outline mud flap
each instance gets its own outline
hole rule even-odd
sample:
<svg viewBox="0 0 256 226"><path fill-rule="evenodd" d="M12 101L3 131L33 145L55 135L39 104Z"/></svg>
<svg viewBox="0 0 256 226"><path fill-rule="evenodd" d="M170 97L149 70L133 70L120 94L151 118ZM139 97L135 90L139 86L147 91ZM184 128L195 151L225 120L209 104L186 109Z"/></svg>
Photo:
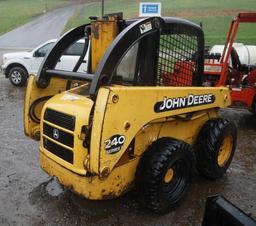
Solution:
<svg viewBox="0 0 256 226"><path fill-rule="evenodd" d="M58 78L53 78L50 80L50 84L45 88L44 89L40 88L36 85L36 81L37 77L33 75L30 75L29 78L25 96L24 105L24 130L25 134L35 140L39 140L40 138L40 126L41 112L45 103L49 99L54 95L61 92L65 91L66 89L67 80Z"/></svg>

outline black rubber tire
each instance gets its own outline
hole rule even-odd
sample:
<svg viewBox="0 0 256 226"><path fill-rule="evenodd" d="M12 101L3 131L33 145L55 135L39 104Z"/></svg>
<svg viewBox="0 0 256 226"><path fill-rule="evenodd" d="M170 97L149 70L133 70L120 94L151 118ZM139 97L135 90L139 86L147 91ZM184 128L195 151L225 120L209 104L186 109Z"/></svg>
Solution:
<svg viewBox="0 0 256 226"><path fill-rule="evenodd" d="M27 71L24 68L16 66L17 67L14 67L9 70L8 77L11 83L15 86L21 87L25 85L27 81L28 75Z"/></svg>
<svg viewBox="0 0 256 226"><path fill-rule="evenodd" d="M180 203L181 200L184 196L190 184L193 172L195 160L194 154L190 145L182 141L171 138L161 138L152 144L144 154L139 162L136 173L136 187L139 194L139 200L143 206L154 212L163 214L169 212ZM168 183L164 182L164 178L169 168L174 168L174 175L172 180Z"/></svg>
<svg viewBox="0 0 256 226"><path fill-rule="evenodd" d="M237 132L235 124L229 120L220 118L211 119L206 122L202 128L199 134L197 141L195 155L196 153L196 165L199 173L207 178L211 179L215 179L219 178L223 176L227 170L232 161L236 147L237 139ZM222 143L224 139L227 135L231 135L233 139L233 144L232 148L231 153L226 162L223 166L219 166L218 161L218 154Z"/></svg>

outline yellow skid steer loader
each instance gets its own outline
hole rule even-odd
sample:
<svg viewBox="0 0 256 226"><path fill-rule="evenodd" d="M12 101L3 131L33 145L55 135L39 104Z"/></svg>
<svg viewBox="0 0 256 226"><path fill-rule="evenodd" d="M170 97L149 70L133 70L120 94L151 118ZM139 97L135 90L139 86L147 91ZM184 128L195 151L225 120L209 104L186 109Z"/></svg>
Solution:
<svg viewBox="0 0 256 226"><path fill-rule="evenodd" d="M200 27L186 20L166 17L158 17L124 20L121 14L111 14L99 19L93 16L91 23L80 26L65 34L55 45L43 61L37 76L30 75L26 93L24 112L25 135L40 141L40 165L49 175L57 177L60 183L86 198L95 200L116 198L134 186L138 189L143 204L154 212L165 213L169 211L179 203L186 192L190 183L193 170L195 165L201 174L209 178L219 178L225 173L231 162L236 146L236 128L233 123L218 116L219 109L230 105L230 97L228 89L224 87L202 87L204 62L204 34ZM83 53L72 71L63 71L54 69L63 52L79 39L85 39ZM84 69L87 73L77 72L83 63L87 50L89 54L88 68Z"/></svg>

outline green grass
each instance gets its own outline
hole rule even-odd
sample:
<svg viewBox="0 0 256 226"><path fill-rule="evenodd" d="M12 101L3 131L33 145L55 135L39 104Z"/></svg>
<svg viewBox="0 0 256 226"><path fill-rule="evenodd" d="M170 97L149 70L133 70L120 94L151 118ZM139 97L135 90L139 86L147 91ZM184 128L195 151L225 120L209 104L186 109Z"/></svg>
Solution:
<svg viewBox="0 0 256 226"><path fill-rule="evenodd" d="M70 4L70 1L66 0L0 0L0 35L13 29L27 22L32 18L41 14L42 14L47 6L47 10L51 10L55 8L69 4Z"/></svg>
<svg viewBox="0 0 256 226"><path fill-rule="evenodd" d="M229 26L232 19L238 12L245 11L256 11L256 0L159 0L162 4L162 12L163 16L176 16L188 19L198 23L202 22L207 45L220 44L224 43ZM124 12L124 16L125 18L138 16L139 6L139 0L105 0L105 13ZM88 16L101 16L101 2L95 2L79 7L66 26L65 31L66 31L73 27L83 24L89 21ZM256 44L256 24L254 24L249 26L242 24L239 30L236 41L244 42L248 44Z"/></svg>

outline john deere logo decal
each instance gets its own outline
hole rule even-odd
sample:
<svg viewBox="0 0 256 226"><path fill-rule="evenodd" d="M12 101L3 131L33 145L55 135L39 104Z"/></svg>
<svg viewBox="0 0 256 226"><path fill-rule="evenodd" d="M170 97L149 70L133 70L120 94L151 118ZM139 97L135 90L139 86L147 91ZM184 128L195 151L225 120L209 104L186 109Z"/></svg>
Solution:
<svg viewBox="0 0 256 226"><path fill-rule="evenodd" d="M55 139L59 139L59 130L54 128L53 131L53 138Z"/></svg>
<svg viewBox="0 0 256 226"><path fill-rule="evenodd" d="M154 111L157 113L178 109L190 107L202 105L210 104L215 102L215 96L212 94L210 94L196 95L191 94L185 97L180 97L170 98L164 97L163 101L157 102L154 107Z"/></svg>
<svg viewBox="0 0 256 226"><path fill-rule="evenodd" d="M105 141L105 149L108 154L112 154L116 153L120 151L122 147L125 142L125 136L121 135L113 135L112 137L106 140Z"/></svg>

